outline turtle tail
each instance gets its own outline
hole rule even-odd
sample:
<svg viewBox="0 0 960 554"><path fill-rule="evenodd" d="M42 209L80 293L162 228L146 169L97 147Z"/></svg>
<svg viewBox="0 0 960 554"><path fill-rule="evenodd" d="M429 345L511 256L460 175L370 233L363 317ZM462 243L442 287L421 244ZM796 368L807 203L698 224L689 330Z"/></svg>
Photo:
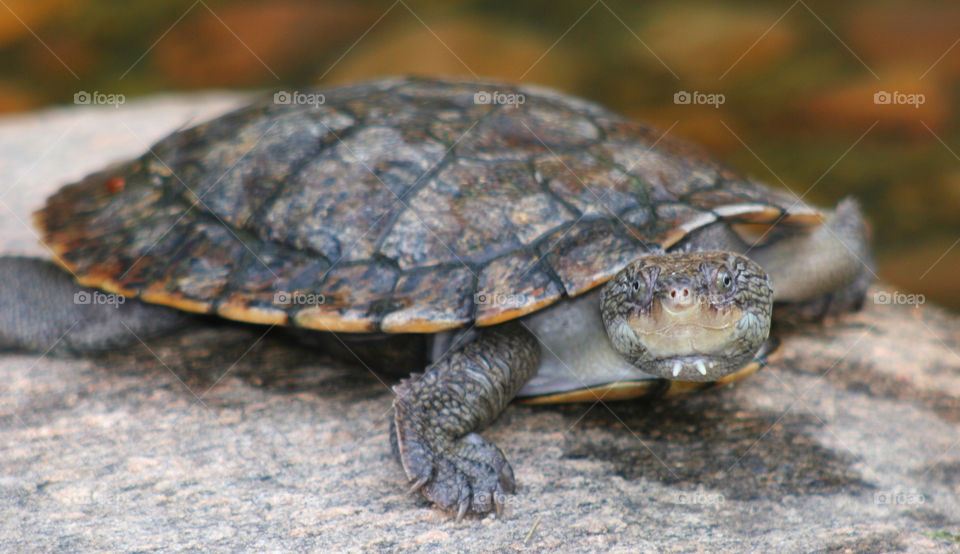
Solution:
<svg viewBox="0 0 960 554"><path fill-rule="evenodd" d="M82 355L136 344L142 340L182 328L188 323L187 315L168 308L145 304L133 299L77 285L69 274L47 260L0 255L0 351L22 351L63 356Z"/></svg>

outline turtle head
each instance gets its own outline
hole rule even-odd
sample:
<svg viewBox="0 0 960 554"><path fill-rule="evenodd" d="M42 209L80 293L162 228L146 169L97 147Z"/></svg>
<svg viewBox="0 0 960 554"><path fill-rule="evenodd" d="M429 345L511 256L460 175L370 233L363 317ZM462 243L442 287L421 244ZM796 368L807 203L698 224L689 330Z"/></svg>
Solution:
<svg viewBox="0 0 960 554"><path fill-rule="evenodd" d="M749 362L767 339L770 330L773 295L769 278L760 266L747 257L728 252L693 252L651 255L632 262L607 283L601 294L601 313L608 336L617 351L642 371L666 379L689 381L713 381L741 368Z"/></svg>

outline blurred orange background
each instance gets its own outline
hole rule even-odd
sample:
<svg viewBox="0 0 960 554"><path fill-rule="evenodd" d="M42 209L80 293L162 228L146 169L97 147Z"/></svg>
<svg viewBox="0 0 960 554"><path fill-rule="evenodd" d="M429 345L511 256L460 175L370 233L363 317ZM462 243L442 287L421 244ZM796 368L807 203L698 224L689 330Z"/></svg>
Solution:
<svg viewBox="0 0 960 554"><path fill-rule="evenodd" d="M31 111L52 104L70 104L79 90L125 95L128 101L150 93L214 88L269 89L336 83L389 74L466 75L545 84L586 97L700 143L729 164L772 185L788 188L812 203L830 205L847 194L859 198L873 223L880 276L904 292L922 292L929 300L960 310L960 129L957 124L960 105L960 4L928 1L849 2L793 1L636 2L603 0L576 2L439 1L335 2L296 0L140 0L1 0L0 5L0 113ZM723 104L676 104L673 96L681 91L723 95Z"/></svg>

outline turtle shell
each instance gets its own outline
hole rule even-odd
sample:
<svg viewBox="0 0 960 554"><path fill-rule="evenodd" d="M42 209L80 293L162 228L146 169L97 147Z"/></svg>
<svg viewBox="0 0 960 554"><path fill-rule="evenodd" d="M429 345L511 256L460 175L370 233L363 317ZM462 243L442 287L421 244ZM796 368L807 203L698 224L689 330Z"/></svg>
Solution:
<svg viewBox="0 0 960 554"><path fill-rule="evenodd" d="M347 332L434 332L473 324L485 326L519 317L602 284L632 260L645 253L670 247L692 230L719 219L762 224L781 222L812 225L822 220L822 213L785 194L749 181L685 143L591 103L542 88L491 83L410 78L378 80L351 86L269 98L162 139L140 158L106 169L58 191L36 215L45 242L81 284L193 312L210 313L241 321Z"/></svg>

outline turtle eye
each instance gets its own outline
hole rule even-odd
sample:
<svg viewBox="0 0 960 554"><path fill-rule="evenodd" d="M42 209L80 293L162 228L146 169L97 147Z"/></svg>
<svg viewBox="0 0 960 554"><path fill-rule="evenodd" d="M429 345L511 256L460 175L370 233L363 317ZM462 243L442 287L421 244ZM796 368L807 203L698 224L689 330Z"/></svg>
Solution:
<svg viewBox="0 0 960 554"><path fill-rule="evenodd" d="M634 295L637 296L641 296L645 293L646 285L642 279L636 279L631 282L630 286Z"/></svg>
<svg viewBox="0 0 960 554"><path fill-rule="evenodd" d="M730 274L727 270L721 270L717 273L716 280L716 286L719 291L724 293L729 292L732 288L733 282L732 278Z"/></svg>

